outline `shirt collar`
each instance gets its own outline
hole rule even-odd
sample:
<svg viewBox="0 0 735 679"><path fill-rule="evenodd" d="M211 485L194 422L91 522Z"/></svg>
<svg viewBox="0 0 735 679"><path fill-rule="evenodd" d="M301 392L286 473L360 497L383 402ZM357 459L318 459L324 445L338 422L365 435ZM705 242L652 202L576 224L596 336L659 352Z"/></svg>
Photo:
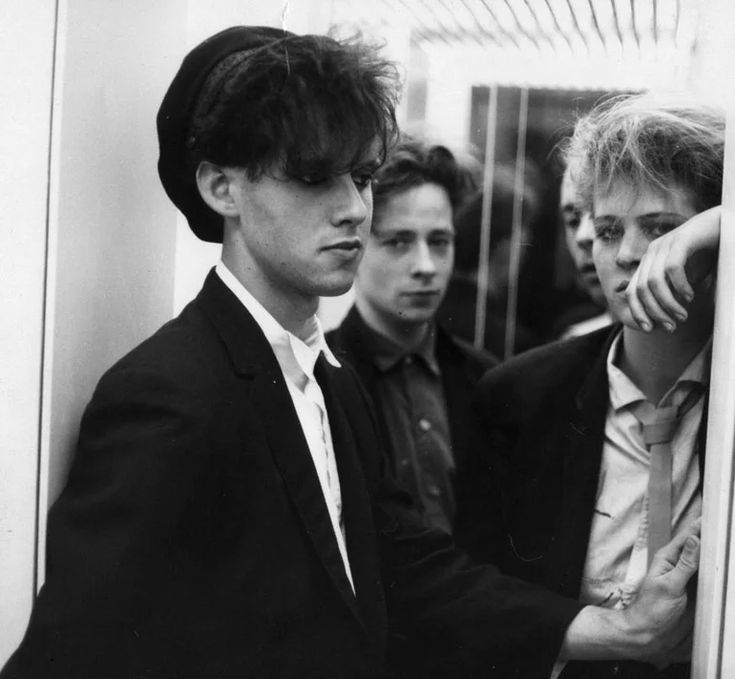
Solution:
<svg viewBox="0 0 735 679"><path fill-rule="evenodd" d="M285 376L297 385L302 384L304 376L310 379L314 379L314 367L320 353L324 353L326 359L333 367L341 367L339 362L327 345L321 324L316 314L307 321L308 336L303 340L286 330L242 284L221 260L214 269L223 282L235 295L252 316L265 335Z"/></svg>
<svg viewBox="0 0 735 679"><path fill-rule="evenodd" d="M440 376L441 372L435 353L436 327L432 324L418 345L411 350L407 350L389 338L373 329L365 323L365 331L364 344L368 351L375 366L382 372L388 371L408 356L418 356L430 371L436 376Z"/></svg>
<svg viewBox="0 0 735 679"><path fill-rule="evenodd" d="M616 364L622 341L622 328L616 336L611 345L607 358L607 370L609 386L610 403L614 410L618 411L642 400L647 400L644 394ZM665 394L660 403L666 404L675 390L681 386L696 384L702 387L706 387L708 380L707 371L709 367L712 344L712 337L692 359L670 390Z"/></svg>

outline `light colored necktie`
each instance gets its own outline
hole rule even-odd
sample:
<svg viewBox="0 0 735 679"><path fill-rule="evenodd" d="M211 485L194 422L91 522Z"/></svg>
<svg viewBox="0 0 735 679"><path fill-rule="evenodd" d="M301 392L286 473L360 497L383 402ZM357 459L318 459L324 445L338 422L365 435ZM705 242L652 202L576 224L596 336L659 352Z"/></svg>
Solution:
<svg viewBox="0 0 735 679"><path fill-rule="evenodd" d="M679 407L674 406L658 408L647 402L639 404L634 413L641 423L643 440L650 451L650 465L648 487L648 562L649 566L656 552L670 541L672 536L672 455L671 442L682 418L700 397L700 390L693 388Z"/></svg>

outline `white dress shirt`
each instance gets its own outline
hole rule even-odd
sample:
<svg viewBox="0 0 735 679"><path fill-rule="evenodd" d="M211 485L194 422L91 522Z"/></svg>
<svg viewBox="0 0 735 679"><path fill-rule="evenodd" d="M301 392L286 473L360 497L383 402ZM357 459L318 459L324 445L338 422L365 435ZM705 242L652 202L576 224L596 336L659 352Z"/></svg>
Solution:
<svg viewBox="0 0 735 679"><path fill-rule="evenodd" d="M282 372L307 443L319 481L347 576L354 593L354 585L346 547L344 527L342 521L342 506L340 484L328 417L323 394L314 376L314 367L320 353L324 353L326 360L335 367L341 367L326 343L319 319L314 315L309 321L310 335L303 341L283 328L267 310L255 299L220 260L215 270L223 282L236 296L252 316L263 332L275 355Z"/></svg>

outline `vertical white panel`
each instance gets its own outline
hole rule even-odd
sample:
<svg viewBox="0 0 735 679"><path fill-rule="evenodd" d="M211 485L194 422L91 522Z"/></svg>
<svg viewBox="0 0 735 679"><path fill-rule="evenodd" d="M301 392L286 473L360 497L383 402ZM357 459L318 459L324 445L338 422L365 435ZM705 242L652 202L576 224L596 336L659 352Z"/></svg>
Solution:
<svg viewBox="0 0 735 679"><path fill-rule="evenodd" d="M36 488L38 464L45 263L48 166L56 2L4 1L0 29L0 84L4 105L0 107L0 208L2 219L0 231L0 418L0 668L18 643L25 629L33 597L36 532Z"/></svg>
<svg viewBox="0 0 735 679"><path fill-rule="evenodd" d="M701 98L725 107L728 116L723 203L730 210L723 216L718 273L718 291L714 338L704 493L702 536L703 548L699 576L692 676L696 679L715 679L735 676L735 594L735 565L733 501L735 486L733 455L735 440L735 308L732 302L732 291L735 287L735 157L735 74L731 66L735 58L733 27L735 23L735 5L729 0L709 0L700 4L701 15L697 31L697 49L694 54L689 85Z"/></svg>
<svg viewBox="0 0 735 679"><path fill-rule="evenodd" d="M723 445L719 449L724 460L719 470L713 472L718 483L717 494L717 521L707 522L708 540L717 545L719 559L712 559L712 563L703 562L703 568L714 566L716 584L722 587L721 599L714 599L714 606L722 602L722 617L716 655L714 633L710 641L709 657L713 659L719 655L719 677L727 678L735 676L735 582L735 465L732 460L735 447L735 426L732 421L735 416L735 397L730 393L726 402L729 412L725 411L722 418L725 422L716 442L721 441ZM720 257L725 259L720 267L721 287L720 303L728 310L720 315L720 332L726 337L729 353L725 366L717 365L717 372L724 368L728 371L720 377L722 381L728 380L722 387L732 392L735 388L735 348L732 341L735 336L735 309L732 303L732 291L735 287L735 106L729 118L728 143L728 187L725 200L730 208L723 219L723 240L720 251ZM704 673L699 676L711 676Z"/></svg>

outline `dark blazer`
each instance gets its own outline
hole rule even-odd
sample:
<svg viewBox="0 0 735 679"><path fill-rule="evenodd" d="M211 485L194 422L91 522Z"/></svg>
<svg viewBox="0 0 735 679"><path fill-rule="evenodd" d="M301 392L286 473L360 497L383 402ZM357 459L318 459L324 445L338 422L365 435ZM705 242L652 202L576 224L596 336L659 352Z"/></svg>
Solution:
<svg viewBox="0 0 735 679"><path fill-rule="evenodd" d="M447 406L452 448L458 475L464 470L471 429L476 423L472 410L472 398L475 385L488 370L498 364L498 359L487 352L475 349L466 342L449 334L440 326L436 326L435 355L441 371L441 379ZM365 341L368 327L355 306L353 306L339 327L327 334L327 339L337 356L345 359L353 366L370 396L375 399L378 370L374 364L369 342ZM381 411L377 409L378 425L385 449L391 459L395 459L393 441Z"/></svg>
<svg viewBox="0 0 735 679"><path fill-rule="evenodd" d="M508 573L549 588L568 597L578 597L596 497L609 398L606 359L619 325L579 337L537 348L508 361L491 371L477 387L476 409L484 426L465 497L468 509L455 535L457 543L480 560L491 559ZM609 664L597 663L572 663L561 677L659 677L651 666L638 663ZM501 513L504 530L488 530L487 524L472 518ZM699 451L704 451L703 434L707 427L701 426ZM677 676L680 668L660 676Z"/></svg>
<svg viewBox="0 0 735 679"><path fill-rule="evenodd" d="M178 316L104 374L82 419L77 453L67 485L49 515L47 576L22 644L0 676L26 678L109 678L376 677L383 675L389 614L392 634L434 640L443 662L469 673L526 643L552 661L566 626L579 609L578 604L501 576L494 567L472 568L466 556L454 549L446 536L418 529L411 504L385 475L367 399L350 368L321 367L319 375L328 408L342 491L343 513L356 596L350 590L306 442L275 356L255 321L213 272L196 299Z"/></svg>

